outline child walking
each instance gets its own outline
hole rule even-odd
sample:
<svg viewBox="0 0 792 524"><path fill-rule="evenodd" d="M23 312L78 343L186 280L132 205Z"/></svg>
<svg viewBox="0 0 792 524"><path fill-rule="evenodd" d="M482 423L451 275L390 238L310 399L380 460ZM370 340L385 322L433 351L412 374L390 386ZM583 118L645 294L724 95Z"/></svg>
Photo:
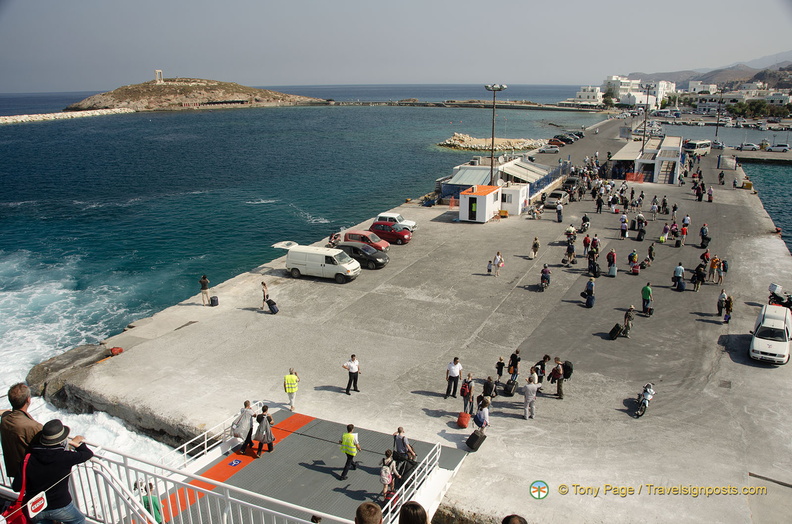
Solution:
<svg viewBox="0 0 792 524"><path fill-rule="evenodd" d="M504 357L500 356L498 361L496 364L497 379L496 384L500 384L503 373L504 368L505 366Z"/></svg>
<svg viewBox="0 0 792 524"><path fill-rule="evenodd" d="M487 272L490 276L492 273L492 261L488 261L487 268Z"/></svg>

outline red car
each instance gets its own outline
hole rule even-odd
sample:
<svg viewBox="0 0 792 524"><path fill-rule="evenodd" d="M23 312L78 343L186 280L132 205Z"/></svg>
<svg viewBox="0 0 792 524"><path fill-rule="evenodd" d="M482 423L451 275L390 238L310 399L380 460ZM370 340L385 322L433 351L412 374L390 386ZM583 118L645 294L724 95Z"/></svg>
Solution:
<svg viewBox="0 0 792 524"><path fill-rule="evenodd" d="M386 241L382 239L376 234L370 231L352 230L347 230L344 235L344 242L359 242L367 244L376 249L383 252L387 252L389 250L390 244Z"/></svg>
<svg viewBox="0 0 792 524"><path fill-rule="evenodd" d="M408 243L411 239L411 232L406 228L396 223L381 221L376 221L370 226L369 230L375 233L380 237L391 243L399 245Z"/></svg>
<svg viewBox="0 0 792 524"><path fill-rule="evenodd" d="M564 147L566 144L562 141L558 139L554 138L548 140L548 145L551 145L560 147Z"/></svg>

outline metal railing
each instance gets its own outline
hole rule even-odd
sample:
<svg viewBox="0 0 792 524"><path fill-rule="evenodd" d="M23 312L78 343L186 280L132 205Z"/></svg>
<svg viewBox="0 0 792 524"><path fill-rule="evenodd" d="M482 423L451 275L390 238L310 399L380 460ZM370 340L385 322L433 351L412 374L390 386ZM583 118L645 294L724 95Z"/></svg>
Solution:
<svg viewBox="0 0 792 524"><path fill-rule="evenodd" d="M441 452L441 447L439 443L436 443L427 455L413 470L403 482L401 486L382 508L383 518L383 522L387 524L395 522L398 518L401 507L404 503L411 500L429 476L435 469L438 465Z"/></svg>

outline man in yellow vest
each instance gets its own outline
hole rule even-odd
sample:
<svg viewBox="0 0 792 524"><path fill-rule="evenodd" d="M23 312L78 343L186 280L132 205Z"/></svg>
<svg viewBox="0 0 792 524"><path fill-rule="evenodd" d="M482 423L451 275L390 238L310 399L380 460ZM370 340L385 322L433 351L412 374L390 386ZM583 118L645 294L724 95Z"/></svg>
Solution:
<svg viewBox="0 0 792 524"><path fill-rule="evenodd" d="M347 432L343 434L342 438L339 442L341 445L341 449L346 455L346 462L340 480L346 480L348 471L357 469L354 459L357 453L361 448L358 441L358 437L356 433L352 433L354 426L353 424L347 424Z"/></svg>
<svg viewBox="0 0 792 524"><path fill-rule="evenodd" d="M284 376L284 389L288 396L289 400L289 406L292 413L295 409L294 403L300 379L294 368L289 368L289 374Z"/></svg>

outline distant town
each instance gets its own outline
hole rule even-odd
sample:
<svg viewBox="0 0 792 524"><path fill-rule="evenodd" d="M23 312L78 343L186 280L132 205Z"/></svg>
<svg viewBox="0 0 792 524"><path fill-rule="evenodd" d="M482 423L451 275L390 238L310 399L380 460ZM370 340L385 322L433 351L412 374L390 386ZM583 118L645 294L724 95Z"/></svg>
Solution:
<svg viewBox="0 0 792 524"><path fill-rule="evenodd" d="M688 107L703 115L715 115L721 113L728 113L736 117L768 117L768 120L786 118L792 113L792 89L775 87L771 88L767 82L755 80L741 83L717 84L693 80L686 82L686 89L679 88L675 82L661 80L644 82L626 77L614 75L606 78L601 86L581 86L575 97L559 102L558 106L585 109L608 109L614 107L639 107L655 110L669 109L669 116L674 116L670 108ZM781 70L782 80L778 85L788 85L792 83L792 70Z"/></svg>

